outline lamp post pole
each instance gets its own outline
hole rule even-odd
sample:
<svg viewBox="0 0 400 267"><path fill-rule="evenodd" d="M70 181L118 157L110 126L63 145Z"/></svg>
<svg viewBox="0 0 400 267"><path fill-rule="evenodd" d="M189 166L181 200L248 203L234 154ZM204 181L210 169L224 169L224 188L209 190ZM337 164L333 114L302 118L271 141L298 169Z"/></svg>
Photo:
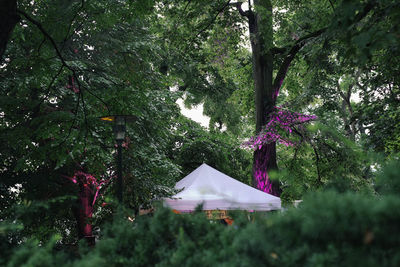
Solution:
<svg viewBox="0 0 400 267"><path fill-rule="evenodd" d="M117 197L119 202L122 203L123 199L123 191L122 172L122 140L117 140Z"/></svg>
<svg viewBox="0 0 400 267"><path fill-rule="evenodd" d="M116 142L117 142L117 172L116 195L118 200L120 204L122 204L123 198L123 189L122 166L122 144L125 139L126 127L126 121L134 121L138 118L133 115L110 115L101 117L100 118L102 121L113 122L113 130Z"/></svg>
<svg viewBox="0 0 400 267"><path fill-rule="evenodd" d="M114 127L114 131L115 137L117 144L117 194L117 198L121 205L123 198L123 191L122 170L122 143L125 138L126 126L126 122L125 117L121 116L115 116Z"/></svg>

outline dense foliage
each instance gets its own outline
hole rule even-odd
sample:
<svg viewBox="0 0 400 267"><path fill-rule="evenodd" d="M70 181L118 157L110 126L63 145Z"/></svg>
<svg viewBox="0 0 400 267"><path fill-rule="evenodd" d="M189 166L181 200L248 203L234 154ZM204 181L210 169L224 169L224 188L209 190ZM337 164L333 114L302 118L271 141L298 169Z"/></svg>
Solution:
<svg viewBox="0 0 400 267"><path fill-rule="evenodd" d="M19 266L96 265L277 265L292 266L377 265L394 266L400 263L397 223L399 219L400 85L400 3L396 0L324 0L318 1L270 0L240 1L214 0L190 1L170 0L116 1L78 0L32 1L0 0L2 23L0 29L0 265ZM153 200L173 194L174 183L204 162L247 184L256 186L257 170L263 188L276 186L284 203L305 198L300 208L273 215L235 215L235 225L230 227L207 221L202 214L177 216L161 208L150 218L137 216L140 209L149 208ZM127 124L127 136L123 143L124 206L129 214L119 215L115 199L116 149L111 123L98 120L102 115L132 114L137 118ZM187 108L202 105L210 121L208 129L181 115L177 99L183 99ZM89 250L78 244L83 232L78 227L90 223L98 240L96 247ZM90 186L90 211L82 218L82 194ZM257 152L243 148L249 143Z"/></svg>
<svg viewBox="0 0 400 267"><path fill-rule="evenodd" d="M3 253L8 261L8 266L51 266L55 264L62 266L182 266L208 266L212 265L235 266L351 266L357 265L368 266L397 266L400 262L400 233L398 227L400 216L400 197L397 186L391 193L374 197L350 192L340 193L331 190L308 195L298 208L290 208L282 213L268 214L232 214L235 220L232 226L225 226L218 222L207 220L202 212L186 215L177 215L167 209L159 208L153 217L141 216L133 223L125 217L118 217L102 231L102 236L96 247L88 250L83 243L78 257L74 256L77 251L57 251L57 241L53 240L44 246L39 246L32 240L16 250L12 255ZM389 167L380 175L379 180L385 183L399 184L399 177L393 174L400 171L398 163ZM11 232L16 230L6 229Z"/></svg>

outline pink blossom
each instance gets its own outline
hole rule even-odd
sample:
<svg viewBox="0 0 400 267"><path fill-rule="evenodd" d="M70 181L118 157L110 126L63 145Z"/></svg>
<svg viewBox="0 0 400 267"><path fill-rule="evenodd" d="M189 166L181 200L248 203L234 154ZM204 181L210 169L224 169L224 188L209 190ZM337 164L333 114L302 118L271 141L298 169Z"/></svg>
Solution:
<svg viewBox="0 0 400 267"><path fill-rule="evenodd" d="M279 107L275 107L275 110L269 115L270 119L266 124L263 130L256 136L251 138L247 141L243 143L244 146L252 148L256 150L261 149L263 145L269 143L278 142L286 146L294 146L295 142L283 137L279 132L284 133L292 133L295 127L310 121L317 119L317 117L313 115L307 115L282 109Z"/></svg>

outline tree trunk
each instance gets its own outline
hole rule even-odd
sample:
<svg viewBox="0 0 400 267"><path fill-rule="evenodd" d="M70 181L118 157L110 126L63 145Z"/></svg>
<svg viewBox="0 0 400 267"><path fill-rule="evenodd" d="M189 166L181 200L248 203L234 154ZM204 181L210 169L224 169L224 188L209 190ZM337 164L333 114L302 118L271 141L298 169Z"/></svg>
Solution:
<svg viewBox="0 0 400 267"><path fill-rule="evenodd" d="M92 230L92 225L90 221L88 221L92 218L93 212L93 207L92 203L93 199L93 193L90 188L88 183L85 182L86 177L82 177L81 179L78 179L79 191L77 203L77 207L75 211L75 215L77 223L78 233L78 238L81 239L83 238L87 240L89 246L93 246L95 241Z"/></svg>
<svg viewBox="0 0 400 267"><path fill-rule="evenodd" d="M292 47L288 47L278 48L273 46L272 0L254 0L254 10L251 9L250 2L248 11L243 11L241 7L243 2L237 2L232 4L237 7L240 14L248 18L252 52L253 76L255 83L256 130L258 134L262 127L270 118L276 104L276 100L290 65L296 55L309 40L317 37L324 33L328 28L324 27L296 39ZM268 172L277 168L276 153L276 142L263 145L254 153L253 170L253 180L254 186L263 191L279 196L281 191L279 186L279 182L271 182L269 178ZM354 23L359 21L367 15L375 6L373 1L364 6L364 9L355 16ZM275 60L273 55L282 54L282 61L278 66L274 66ZM275 67L277 72L274 81L272 75ZM351 127L355 129L355 123Z"/></svg>
<svg viewBox="0 0 400 267"><path fill-rule="evenodd" d="M339 82L338 80L337 83L336 87L338 92L342 99L341 111L341 115L343 122L346 136L351 140L354 142L355 141L356 131L356 123L354 119L354 115L350 100L352 91L353 85L349 85L348 89L347 89L346 93L343 92Z"/></svg>
<svg viewBox="0 0 400 267"><path fill-rule="evenodd" d="M17 1L15 0L0 0L0 15L2 19L1 23L0 24L0 61L1 61L11 34L15 26L18 22L20 19L18 15L17 14Z"/></svg>
<svg viewBox="0 0 400 267"><path fill-rule="evenodd" d="M277 169L276 154L276 142L270 143L262 146L262 148L255 151L254 154L253 172L254 186L260 190L276 196L280 196L281 190L279 185L279 181L271 180L268 173L271 170Z"/></svg>
<svg viewBox="0 0 400 267"><path fill-rule="evenodd" d="M273 55L271 51L273 47L272 10L271 0L255 0L254 3L256 11L249 14L249 26L251 45L252 50L253 76L255 83L255 99L256 121L256 129L257 133L261 131L262 126L266 124L269 115L273 110L275 106L277 93L273 87ZM268 193L279 196L280 194L279 182L271 182L268 175L269 170L277 169L276 152L276 142L261 146L263 147L255 151L253 161L253 183L256 188Z"/></svg>

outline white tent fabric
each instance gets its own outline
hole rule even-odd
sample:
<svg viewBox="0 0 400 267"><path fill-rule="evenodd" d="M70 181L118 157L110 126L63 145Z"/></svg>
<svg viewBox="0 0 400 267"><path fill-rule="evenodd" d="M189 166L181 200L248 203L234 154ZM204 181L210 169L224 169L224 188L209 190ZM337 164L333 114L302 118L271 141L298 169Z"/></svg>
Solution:
<svg viewBox="0 0 400 267"><path fill-rule="evenodd" d="M203 210L249 210L264 211L277 210L281 209L281 201L279 197L276 197L251 187L236 180L203 163L203 164L176 184L175 189L182 190L171 198L164 199L164 205L176 210L183 212L188 211L193 211L199 204L203 204Z"/></svg>

